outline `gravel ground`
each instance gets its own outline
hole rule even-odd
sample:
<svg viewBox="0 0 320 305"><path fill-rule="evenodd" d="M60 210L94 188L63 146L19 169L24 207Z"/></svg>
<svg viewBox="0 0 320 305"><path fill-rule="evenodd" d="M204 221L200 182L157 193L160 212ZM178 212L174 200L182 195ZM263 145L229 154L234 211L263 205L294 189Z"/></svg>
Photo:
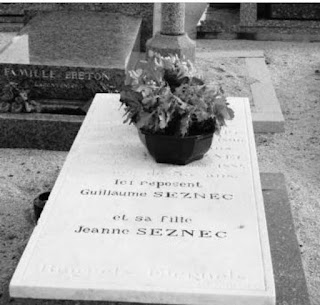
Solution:
<svg viewBox="0 0 320 305"><path fill-rule="evenodd" d="M260 172L281 172L285 175L298 239L301 246L302 258L312 305L320 305L320 247L319 243L320 229L320 222L318 216L320 212L320 192L319 188L320 176L320 137L319 132L320 110L320 73L314 72L320 69L320 43L238 41L206 40L199 40L197 44L197 52L208 51L215 49L228 50L242 49L247 50L264 50L274 86L286 121L286 133L271 135L257 135L256 140ZM8 295L8 284L34 226L31 201L36 195L51 188L66 158L67 152L46 151L22 149L0 149L0 301L0 305L9 303L18 304L47 304L43 301L35 302L10 299ZM0 47L9 36L11 34L0 34ZM67 302L54 302L54 304L67 304Z"/></svg>
<svg viewBox="0 0 320 305"><path fill-rule="evenodd" d="M256 135L256 142L260 172L281 172L285 175L297 236L301 246L302 258L312 305L320 305L320 246L319 242L320 230L320 223L319 219L320 211L320 123L320 43L290 42L281 42L241 41L203 40L198 42L198 52L221 49L222 50L264 50L267 64L271 74L272 80L285 120L285 133L272 135Z"/></svg>
<svg viewBox="0 0 320 305"><path fill-rule="evenodd" d="M249 98L250 104L253 108L253 101L251 92L250 88L250 84L257 80L249 76L249 74L246 68L245 59L243 58L215 58L214 60L211 58L197 58L195 65L202 76L206 81L206 83L221 86L226 96L247 97ZM200 49L198 53L199 55Z"/></svg>

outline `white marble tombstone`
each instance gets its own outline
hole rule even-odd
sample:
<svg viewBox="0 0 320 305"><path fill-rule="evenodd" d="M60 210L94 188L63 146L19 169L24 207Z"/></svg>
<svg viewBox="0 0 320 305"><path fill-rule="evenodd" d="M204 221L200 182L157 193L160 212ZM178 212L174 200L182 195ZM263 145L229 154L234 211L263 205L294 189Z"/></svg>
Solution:
<svg viewBox="0 0 320 305"><path fill-rule="evenodd" d="M140 141L134 127L122 123L123 119L116 94L97 94L52 191L50 198L25 250L10 284L11 297L55 299L101 300L173 304L270 305L275 303L275 292L267 229L248 99L243 98L230 98L229 102L235 111L235 118L219 136L215 136L212 147L203 159L184 166L156 164Z"/></svg>

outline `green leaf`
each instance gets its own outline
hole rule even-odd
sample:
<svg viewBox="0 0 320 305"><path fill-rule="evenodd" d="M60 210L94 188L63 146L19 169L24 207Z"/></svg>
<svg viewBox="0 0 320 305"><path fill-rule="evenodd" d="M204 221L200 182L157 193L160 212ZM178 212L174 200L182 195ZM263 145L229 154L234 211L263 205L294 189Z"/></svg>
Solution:
<svg viewBox="0 0 320 305"><path fill-rule="evenodd" d="M196 111L194 111L194 115L196 116L197 121L201 122L206 120L209 119L210 116L208 112L202 109L196 109Z"/></svg>
<svg viewBox="0 0 320 305"><path fill-rule="evenodd" d="M166 114L163 112L161 112L158 117L159 117L159 128L162 129L166 128L167 127L167 123Z"/></svg>
<svg viewBox="0 0 320 305"><path fill-rule="evenodd" d="M136 71L132 70L128 72L129 74L128 85L137 85L141 83L141 79L143 75L143 70L141 69L137 69Z"/></svg>
<svg viewBox="0 0 320 305"><path fill-rule="evenodd" d="M20 103L14 102L11 105L11 112L15 113L19 113L24 111L23 110L24 105ZM26 105L26 110L28 106L29 106L27 102ZM29 112L31 111L26 111Z"/></svg>
<svg viewBox="0 0 320 305"><path fill-rule="evenodd" d="M186 134L187 135L190 123L190 117L189 115L185 115L185 116L181 118L180 125L180 134L183 138Z"/></svg>
<svg viewBox="0 0 320 305"><path fill-rule="evenodd" d="M139 128L146 127L144 126L149 126L150 123L154 113L150 113L142 111L139 115L139 119L136 123L136 127Z"/></svg>
<svg viewBox="0 0 320 305"><path fill-rule="evenodd" d="M204 81L198 77L192 77L190 80L190 85L204 85Z"/></svg>
<svg viewBox="0 0 320 305"><path fill-rule="evenodd" d="M21 98L25 101L29 100L28 99L28 92L24 90L21 90L20 94L19 94Z"/></svg>
<svg viewBox="0 0 320 305"><path fill-rule="evenodd" d="M233 119L235 115L234 114L234 110L229 107L227 107L227 110L229 117L228 119L231 120Z"/></svg>
<svg viewBox="0 0 320 305"><path fill-rule="evenodd" d="M141 99L142 101L142 96L140 92L136 92L132 90L124 90L120 92L120 102L121 102L127 105L128 104L140 104Z"/></svg>
<svg viewBox="0 0 320 305"><path fill-rule="evenodd" d="M33 105L32 105L27 102L25 104L25 108L26 112L28 112L29 113L34 111L34 109Z"/></svg>
<svg viewBox="0 0 320 305"><path fill-rule="evenodd" d="M140 70L130 71L128 77L129 80L121 93L120 101L125 107L126 121L134 122L137 126L153 133L163 133L184 136L190 133L201 132L201 129L212 130L216 123L216 132L219 133L222 126L225 125L225 120L234 118L234 114L233 109L229 108L222 89L216 85L207 85L201 77L196 76L192 63L183 57L179 58L178 55L168 54L170 55L165 57L153 52Z"/></svg>

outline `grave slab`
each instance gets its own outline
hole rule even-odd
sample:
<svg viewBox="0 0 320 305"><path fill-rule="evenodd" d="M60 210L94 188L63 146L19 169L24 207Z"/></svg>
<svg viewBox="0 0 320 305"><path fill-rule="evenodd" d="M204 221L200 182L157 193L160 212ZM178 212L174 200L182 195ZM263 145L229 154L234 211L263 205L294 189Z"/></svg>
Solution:
<svg viewBox="0 0 320 305"><path fill-rule="evenodd" d="M140 47L140 31L141 19L114 13L87 11L55 11L39 13L29 21L21 31L0 54L0 84L3 85L11 81L18 83L22 87L31 88L31 98L42 99L60 99L87 100L93 97L96 92L119 92L123 84L126 71L134 65L138 59Z"/></svg>
<svg viewBox="0 0 320 305"><path fill-rule="evenodd" d="M246 98L233 98L228 100L235 111L236 117L220 137L216 135L212 148L203 159L182 167L155 163L139 140L134 127L122 124L122 114L119 110L119 95L97 94L72 147L44 210L21 259L10 284L11 297L50 299L99 300L175 304L238 304L267 305L275 304L275 291L267 228L255 148L249 103Z"/></svg>
<svg viewBox="0 0 320 305"><path fill-rule="evenodd" d="M280 133L285 131L284 123L285 123L281 108L274 89L269 71L265 63L264 52L260 50L248 51L219 51L207 52L201 52L197 53L197 58L244 58L245 63L244 67L247 71L251 81L249 85L253 103L252 112L252 116L254 131L256 133Z"/></svg>
<svg viewBox="0 0 320 305"><path fill-rule="evenodd" d="M293 304L299 304L308 305L310 304L307 286L301 259L300 250L294 228L290 204L288 197L284 175L280 173L260 173L265 207L273 266L276 291L276 305ZM15 299L15 303L22 304L39 305L43 303L43 300L21 299ZM93 301L69 301L62 304L68 305L98 305L102 303ZM47 299L46 304L56 305L58 301L52 300L50 303ZM6 302L9 303L9 298Z"/></svg>
<svg viewBox="0 0 320 305"><path fill-rule="evenodd" d="M0 148L23 148L47 150L69 151L82 123L85 116L77 115L66 115L44 114L33 113L27 114L4 113L0 113Z"/></svg>
<svg viewBox="0 0 320 305"><path fill-rule="evenodd" d="M309 305L310 303L307 286L302 263L299 244L295 232L290 203L288 196L284 175L280 173L262 173L261 178L268 228L276 289L276 295L277 305L292 304L298 304Z"/></svg>

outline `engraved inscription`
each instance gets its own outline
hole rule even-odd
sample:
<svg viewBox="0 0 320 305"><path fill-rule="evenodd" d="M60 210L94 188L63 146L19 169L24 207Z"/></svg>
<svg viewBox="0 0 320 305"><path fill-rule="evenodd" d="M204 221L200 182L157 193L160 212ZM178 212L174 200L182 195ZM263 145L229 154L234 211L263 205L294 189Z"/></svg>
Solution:
<svg viewBox="0 0 320 305"><path fill-rule="evenodd" d="M192 237L199 238L216 238L223 239L228 237L227 232L223 231L217 231L197 229L183 229L161 228L138 228L132 233L139 236L146 236L169 237L188 238ZM81 225L73 232L78 233L82 233L86 234L89 233L93 234L114 235L126 235L130 233L129 229L112 228L98 227L90 227Z"/></svg>
<svg viewBox="0 0 320 305"><path fill-rule="evenodd" d="M55 79L55 72L52 70L47 71L49 70L32 69L28 69L24 68L16 69L5 67L4 70L4 75L7 77L11 76L15 77L19 76L38 79Z"/></svg>
<svg viewBox="0 0 320 305"><path fill-rule="evenodd" d="M7 77L26 77L32 79L53 80L57 79L62 80L92 80L99 81L108 80L111 78L105 72L91 71L71 71L69 70L65 72L60 71L56 70L39 69L33 68L34 69L26 68L18 68L4 67L3 74Z"/></svg>
<svg viewBox="0 0 320 305"><path fill-rule="evenodd" d="M193 238L197 239L220 240L226 239L230 236L227 230L219 228L213 228L211 223L207 228L202 225L196 225L191 217L184 215L158 215L155 219L147 215L134 215L118 214L111 217L110 222L105 225L95 226L83 223L77 225L72 232L78 235L97 236L102 235L106 237L112 235L118 236L122 235L131 235L155 238L177 238L188 239ZM86 198L90 197L101 198L130 198L134 202L139 199L145 199L178 200L193 201L197 203L201 200L208 200L215 204L225 204L234 201L235 194L224 192L209 192L210 188L205 187L205 181L169 180L145 180L114 177L110 182L106 182L106 187L96 188L87 187L79 190L80 198ZM137 226L138 223L148 223L151 225L145 226ZM124 226L113 223L121 221ZM176 224L178 226L171 226Z"/></svg>
<svg viewBox="0 0 320 305"><path fill-rule="evenodd" d="M99 81L104 80L109 80L109 76L105 73L103 72L101 73L97 72L93 72L75 71L67 71L64 78L66 79L81 80L95 80Z"/></svg>
<svg viewBox="0 0 320 305"><path fill-rule="evenodd" d="M194 285L209 286L213 288L250 289L254 289L259 288L258 283L249 281L248 277L233 270L227 270L220 272L209 271L205 272L185 271L174 270L165 266L155 266L151 268L141 268L134 271L118 266L109 267L107 268L95 266L72 266L48 264L39 264L39 271L42 273L64 276L70 278L83 278L87 279L93 277L97 280L101 280L102 281L111 276L121 278L136 277L140 279L145 276L150 281L156 280L158 279L190 282Z"/></svg>
<svg viewBox="0 0 320 305"><path fill-rule="evenodd" d="M48 83L40 82L36 81L34 84L34 87L46 89L48 88L65 89L77 89L81 88L78 84L74 83L54 83L46 82Z"/></svg>

